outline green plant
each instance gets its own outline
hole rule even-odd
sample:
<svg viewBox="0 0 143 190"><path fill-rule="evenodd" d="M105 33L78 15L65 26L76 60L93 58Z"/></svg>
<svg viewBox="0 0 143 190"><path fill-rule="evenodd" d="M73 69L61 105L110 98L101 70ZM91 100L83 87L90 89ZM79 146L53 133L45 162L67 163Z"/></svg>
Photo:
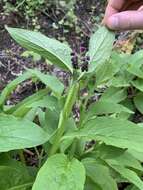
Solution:
<svg viewBox="0 0 143 190"><path fill-rule="evenodd" d="M36 70L30 70L7 85L1 93L0 100L1 115L0 116L0 133L1 137L0 144L0 150L7 153L1 153L2 156L0 161L3 172L0 184L3 190L8 189L14 190L16 189L27 190L32 187L32 190L57 190L61 189L78 190L117 190L119 185L123 183L127 183L130 190L139 189L143 190L143 183L141 179L143 169L141 163L143 160L143 153L142 149L143 143L143 131L142 124L138 125L130 121L127 116L133 115L133 111L131 107L123 103L127 96L126 89L119 86L120 82L126 87L132 75L125 78L121 78L125 67L127 66L123 60L131 60L133 68L128 66L129 73L134 72L140 74L139 69L133 69L139 55L122 56L112 52L112 45L114 41L114 34L106 29L105 27L101 27L96 33L91 36L88 52L82 44L79 55L75 50L72 51L69 46L47 37L40 33L14 28L6 28L11 36L21 45L29 50L39 54L47 59L54 64L70 73L69 86L65 88L63 84L54 76L44 74ZM46 86L46 88L37 92L16 105L10 106L5 105L6 100L18 84L30 78L42 81ZM24 148L35 147L38 157L38 166L34 172L31 168L27 167L23 153ZM9 151L17 150L23 164L13 160ZM99 93L98 101L92 103L91 98ZM78 106L80 117L75 116L74 108ZM13 173L16 178L14 179L7 176L9 172ZM105 92L102 90L107 86L109 86ZM115 82L116 76L119 82ZM38 150L37 145L41 145Z"/></svg>

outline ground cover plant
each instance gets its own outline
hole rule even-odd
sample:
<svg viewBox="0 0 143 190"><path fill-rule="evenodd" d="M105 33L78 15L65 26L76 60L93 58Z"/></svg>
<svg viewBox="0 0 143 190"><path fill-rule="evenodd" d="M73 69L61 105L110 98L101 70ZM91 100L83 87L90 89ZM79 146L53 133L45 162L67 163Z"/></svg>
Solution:
<svg viewBox="0 0 143 190"><path fill-rule="evenodd" d="M114 33L110 32L104 27L100 27L98 31L91 35L88 49L86 49L82 43L78 49L71 49L69 45L47 37L38 32L34 32L22 29L12 28L6 28L10 34L20 45L29 50L39 54L53 64L66 71L69 75L68 86L65 87L63 83L55 76L43 73L38 70L29 69L23 74L7 85L1 93L0 98L0 106L1 110L0 119L0 130L1 138L0 143L1 159L0 157L2 181L0 179L0 187L4 190L30 190L60 190L68 189L71 190L117 190L121 187L127 190L132 190L143 189L142 175L143 169L141 164L143 160L143 130L141 121L140 124L134 123L135 109L142 113L142 66L142 50L132 55L119 54L111 50L115 39ZM38 91L15 105L7 105L6 103L9 97L17 87L24 81L28 80L41 81L46 87ZM38 162L33 167L29 166L25 160L24 154L25 150L28 154L31 149L35 150L38 156Z"/></svg>

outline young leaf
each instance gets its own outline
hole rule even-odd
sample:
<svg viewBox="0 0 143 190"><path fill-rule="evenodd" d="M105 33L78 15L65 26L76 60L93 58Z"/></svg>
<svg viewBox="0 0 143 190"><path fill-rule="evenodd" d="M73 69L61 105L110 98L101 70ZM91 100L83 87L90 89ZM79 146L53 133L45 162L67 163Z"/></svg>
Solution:
<svg viewBox="0 0 143 190"><path fill-rule="evenodd" d="M143 79L139 79L139 77L137 80L131 81L131 84L136 88L142 92L143 92Z"/></svg>
<svg viewBox="0 0 143 190"><path fill-rule="evenodd" d="M105 27L100 27L96 33L91 36L90 42L89 45L89 50L88 54L90 57L90 61L89 72L91 72L95 70L98 65L103 63L108 60L111 54L113 42L114 42L115 37L114 33L110 31Z"/></svg>
<svg viewBox="0 0 143 190"><path fill-rule="evenodd" d="M131 73L131 74L143 79L143 72L139 66L135 64L134 65L132 64L128 64L127 69L128 72Z"/></svg>
<svg viewBox="0 0 143 190"><path fill-rule="evenodd" d="M139 93L135 96L134 101L135 105L138 110L142 113L143 113L143 100L142 102L143 98L143 93Z"/></svg>
<svg viewBox="0 0 143 190"><path fill-rule="evenodd" d="M28 70L32 75L32 76L37 78L42 82L52 91L56 94L58 95L62 95L60 94L62 93L64 89L64 85L61 83L57 77L46 74L46 75L37 70L28 69Z"/></svg>
<svg viewBox="0 0 143 190"><path fill-rule="evenodd" d="M132 79L132 77L125 75L127 76L123 75L121 75L113 77L109 84L111 86L118 88L125 87L129 87L130 85L130 83Z"/></svg>
<svg viewBox="0 0 143 190"><path fill-rule="evenodd" d="M124 106L123 105L108 101L99 101L95 103L90 106L88 111L87 116L88 118L96 115L101 115L105 114L118 113L124 112L132 114L133 112Z"/></svg>
<svg viewBox="0 0 143 190"><path fill-rule="evenodd" d="M12 114L17 117L22 117L33 107L35 106L33 105L36 101L36 103L38 102L44 97L48 94L49 90L50 89L45 88L47 89L41 90L40 90L36 93L24 99L24 100L20 102L16 105L12 107L5 111L5 113L10 114ZM48 102L47 103L48 105Z"/></svg>
<svg viewBox="0 0 143 190"><path fill-rule="evenodd" d="M111 60L110 61L106 61L106 62L100 65L96 71L96 86L102 85L105 84L112 79L113 76L119 71L121 66L117 64L118 63Z"/></svg>
<svg viewBox="0 0 143 190"><path fill-rule="evenodd" d="M127 95L127 93L126 89L116 88L114 87L110 87L105 90L105 91L102 95L100 99L102 101L108 101L116 103L118 103L126 99Z"/></svg>
<svg viewBox="0 0 143 190"><path fill-rule="evenodd" d="M138 176L135 172L129 169L119 166L112 165L110 164L111 167L119 173L119 174L130 182L132 183L141 190L143 189L143 182Z"/></svg>
<svg viewBox="0 0 143 190"><path fill-rule="evenodd" d="M48 159L40 170L38 174L35 182L33 186L32 190L46 190L44 189L53 190L65 189L72 190L82 190L84 189L85 177L85 170L83 164L76 159L74 158L71 160L69 160L67 156L63 154L56 154Z"/></svg>
<svg viewBox="0 0 143 190"><path fill-rule="evenodd" d="M97 184L101 189L106 190L118 190L116 183L112 177L111 176L109 170L106 166L96 163L97 162L93 159L85 159L81 162L84 164L86 171L86 175L91 178L93 182Z"/></svg>
<svg viewBox="0 0 143 190"><path fill-rule="evenodd" d="M20 45L29 50L39 54L50 61L52 63L58 66L63 69L68 70L72 72L71 57L71 51L72 51L69 46L58 41L54 39L49 38L38 32L35 32L22 29L6 27L7 31L9 32L13 39L17 41Z"/></svg>
<svg viewBox="0 0 143 190"><path fill-rule="evenodd" d="M138 160L131 154L125 150L114 147L113 146L101 145L97 150L99 153L100 158L101 158L106 161L114 165L122 166L127 167L134 168L138 170L143 171L143 168Z"/></svg>
<svg viewBox="0 0 143 190"><path fill-rule="evenodd" d="M143 137L142 139L143 133L143 128L140 127L133 123L132 122L116 118L104 117L100 117L98 118L97 118L90 120L86 123L84 125L78 132L72 133L64 136L63 139L68 138L78 138L85 137L91 139L93 139L104 142L105 144L110 145L121 148L126 148L133 149L137 151L143 152L142 145L143 147Z"/></svg>
<svg viewBox="0 0 143 190"><path fill-rule="evenodd" d="M4 152L12 150L19 149L34 147L42 144L46 142L49 138L48 136L40 127L33 123L27 120L21 119L19 119L10 115L6 115L2 114L0 116L0 137L1 135L0 142L0 152Z"/></svg>
<svg viewBox="0 0 143 190"><path fill-rule="evenodd" d="M0 95L0 107L4 104L7 97L11 94L14 89L15 91L15 89L17 86L18 85L22 82L30 78L31 76L32 75L28 72L27 72L22 75L18 77L7 85L4 89Z"/></svg>

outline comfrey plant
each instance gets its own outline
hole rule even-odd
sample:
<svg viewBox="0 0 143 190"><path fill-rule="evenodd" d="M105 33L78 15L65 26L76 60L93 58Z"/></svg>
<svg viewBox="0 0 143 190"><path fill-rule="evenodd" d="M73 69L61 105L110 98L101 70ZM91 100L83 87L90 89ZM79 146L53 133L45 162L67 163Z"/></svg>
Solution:
<svg viewBox="0 0 143 190"><path fill-rule="evenodd" d="M82 45L78 53L72 49L67 45L45 36L40 33L14 28L6 28L11 36L21 45L29 50L37 53L49 60L53 64L70 73L69 86L65 88L61 81L57 78L48 74L44 74L37 70L29 70L6 86L4 90L1 92L0 101L1 112L0 117L0 151L7 154L1 153L0 163L2 168L0 174L3 180L0 180L0 187L4 190L28 190L32 188L33 190L118 190L122 185L126 185L126 190L132 190L143 189L143 183L141 179L143 170L141 163L143 160L143 129L141 125L138 125L128 120L129 117L122 117L128 115L132 115L133 111L129 107L123 104L123 100L127 98L124 88L119 88L112 85L113 77L120 75L119 73L123 67L119 63L118 55L112 52L112 48L114 40L114 34L104 27L100 27L98 31L91 36L88 52ZM18 84L30 78L33 78L40 81L45 84L46 88L39 91L15 105L11 106L5 105L6 100ZM37 152L39 164L37 168L32 168L26 165L23 154L26 148L34 148ZM20 155L20 159L25 165L11 158L13 151ZM75 106L79 111L79 117L75 116ZM9 177L10 174L16 177Z"/></svg>

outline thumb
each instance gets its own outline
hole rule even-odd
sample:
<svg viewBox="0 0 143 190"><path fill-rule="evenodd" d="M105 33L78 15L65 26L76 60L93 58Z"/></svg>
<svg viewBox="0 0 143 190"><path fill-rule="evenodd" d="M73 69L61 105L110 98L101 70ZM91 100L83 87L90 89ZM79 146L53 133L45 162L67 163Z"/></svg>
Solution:
<svg viewBox="0 0 143 190"><path fill-rule="evenodd" d="M134 11L126 11L118 13L115 14L108 18L107 22L106 23L107 27L108 27L113 30L128 30L139 29L143 29L143 10L141 9L142 10Z"/></svg>

